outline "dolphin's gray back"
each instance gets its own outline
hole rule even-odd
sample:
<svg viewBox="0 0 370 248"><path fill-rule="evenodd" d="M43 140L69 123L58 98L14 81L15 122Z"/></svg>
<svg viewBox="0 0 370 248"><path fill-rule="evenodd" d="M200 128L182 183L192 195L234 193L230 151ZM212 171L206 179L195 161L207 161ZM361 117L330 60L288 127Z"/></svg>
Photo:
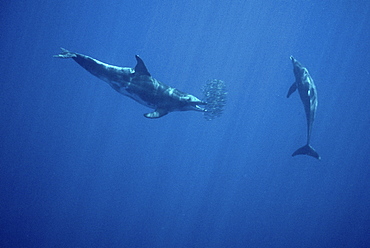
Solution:
<svg viewBox="0 0 370 248"><path fill-rule="evenodd" d="M123 84L130 82L134 74L134 69L127 67L120 67L112 65L107 64L88 56L78 53L74 53L78 56L72 58L79 64L79 65L95 76L109 83L112 82L119 82Z"/></svg>

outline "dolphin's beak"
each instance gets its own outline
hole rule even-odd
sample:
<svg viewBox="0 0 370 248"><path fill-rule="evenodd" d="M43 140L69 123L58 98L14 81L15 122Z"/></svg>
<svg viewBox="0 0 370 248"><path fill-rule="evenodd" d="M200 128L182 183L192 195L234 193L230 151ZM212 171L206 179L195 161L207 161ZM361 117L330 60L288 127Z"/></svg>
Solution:
<svg viewBox="0 0 370 248"><path fill-rule="evenodd" d="M205 112L206 111L205 108L198 106L201 105L207 105L207 102L199 100L198 102L194 102L194 105L192 105L193 109L197 111Z"/></svg>
<svg viewBox="0 0 370 248"><path fill-rule="evenodd" d="M291 61L292 59L293 67L298 69L301 70L302 70L303 66L301 65L299 61L298 61L292 56L290 56Z"/></svg>
<svg viewBox="0 0 370 248"><path fill-rule="evenodd" d="M195 111L206 112L206 109L201 107L197 105L193 106L193 108Z"/></svg>
<svg viewBox="0 0 370 248"><path fill-rule="evenodd" d="M293 65L298 61L292 56L290 56L290 58L292 61Z"/></svg>
<svg viewBox="0 0 370 248"><path fill-rule="evenodd" d="M185 99L186 103L185 109L190 110L200 111L204 112L207 111L203 108L199 106L202 105L207 105L207 102L201 100L194 96L189 94L190 95L187 95Z"/></svg>

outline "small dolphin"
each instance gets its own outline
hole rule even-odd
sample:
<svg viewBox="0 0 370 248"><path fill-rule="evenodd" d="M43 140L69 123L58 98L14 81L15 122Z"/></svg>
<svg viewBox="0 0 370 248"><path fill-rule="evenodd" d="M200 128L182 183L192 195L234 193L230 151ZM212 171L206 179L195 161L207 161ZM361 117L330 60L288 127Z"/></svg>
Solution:
<svg viewBox="0 0 370 248"><path fill-rule="evenodd" d="M307 69L300 64L292 55L290 58L293 64L293 69L295 77L295 82L291 86L288 92L287 97L289 98L290 95L298 89L299 94L305 110L307 123L307 141L306 145L296 150L291 156L302 155L307 155L311 156L320 160L321 158L315 150L310 144L311 133L313 124L315 117L316 112L318 103L317 98L317 91L314 82L309 73Z"/></svg>
<svg viewBox="0 0 370 248"><path fill-rule="evenodd" d="M127 96L144 105L155 110L156 111L144 114L145 117L150 118L159 118L173 111L184 111L191 110L203 112L208 111L198 105L206 105L207 103L190 94L185 93L166 85L155 79L151 75L148 71L142 59L137 55L135 56L137 61L135 68L113 66L102 62L88 56L82 54L71 52L61 47L62 52L54 57L61 58L71 58L93 75L105 81L114 89L120 93Z"/></svg>

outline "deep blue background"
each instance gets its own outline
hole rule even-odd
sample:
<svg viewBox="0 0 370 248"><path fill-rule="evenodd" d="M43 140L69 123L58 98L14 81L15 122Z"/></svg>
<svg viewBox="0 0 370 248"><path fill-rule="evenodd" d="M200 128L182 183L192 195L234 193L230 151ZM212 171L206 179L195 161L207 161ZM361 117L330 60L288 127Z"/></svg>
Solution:
<svg viewBox="0 0 370 248"><path fill-rule="evenodd" d="M292 1L274 0L256 1L160 1L82 0L78 1L2 1L0 8L0 76L0 247L370 247L370 1ZM155 121L142 117L149 109L117 93L105 83L89 74L72 60L55 59L51 56L60 52L59 47L86 54L110 64L135 67L134 54L140 54L152 75L164 83L201 97L201 87L210 78L224 79L228 86L228 102L223 117L207 122L199 112L175 112ZM309 69L318 89L319 106L313 130L312 144L322 157L322 162L307 156L290 157L292 153L306 142L306 127L304 111L297 92L288 100L286 94L294 79L290 55L294 56Z"/></svg>

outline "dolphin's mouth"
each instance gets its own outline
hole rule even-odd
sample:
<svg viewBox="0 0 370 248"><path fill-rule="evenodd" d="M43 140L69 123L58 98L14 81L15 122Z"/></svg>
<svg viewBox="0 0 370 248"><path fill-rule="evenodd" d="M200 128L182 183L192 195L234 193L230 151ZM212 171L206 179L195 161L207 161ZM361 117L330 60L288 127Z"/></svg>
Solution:
<svg viewBox="0 0 370 248"><path fill-rule="evenodd" d="M193 110L202 112L206 112L207 110L204 108L198 105L194 105L192 106ZM208 103L203 102L200 104L205 105Z"/></svg>
<svg viewBox="0 0 370 248"><path fill-rule="evenodd" d="M204 108L200 106L202 105L207 105L207 102L200 100L198 100L190 103L190 107L192 110L205 112L207 110Z"/></svg>
<svg viewBox="0 0 370 248"><path fill-rule="evenodd" d="M298 71L302 72L304 68L300 63L300 62L296 60L293 56L290 56L290 60L291 59L293 64L294 70L300 70Z"/></svg>
<svg viewBox="0 0 370 248"><path fill-rule="evenodd" d="M294 66L297 62L297 61L293 56L290 56L290 58Z"/></svg>

